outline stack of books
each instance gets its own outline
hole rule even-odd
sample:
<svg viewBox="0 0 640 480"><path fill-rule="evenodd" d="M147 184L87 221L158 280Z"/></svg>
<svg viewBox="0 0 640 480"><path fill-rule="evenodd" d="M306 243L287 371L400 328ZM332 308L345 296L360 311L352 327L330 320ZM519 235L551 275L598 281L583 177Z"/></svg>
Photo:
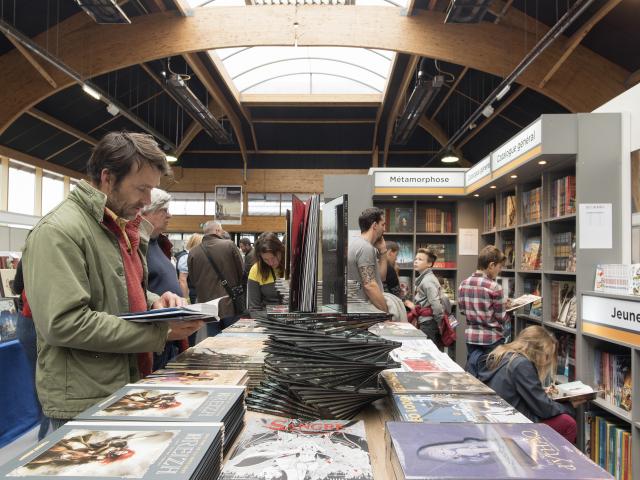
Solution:
<svg viewBox="0 0 640 480"><path fill-rule="evenodd" d="M596 463L613 475L616 479L627 480L632 480L632 435L627 424L622 424L618 421L608 416L589 411L585 413L585 453Z"/></svg>
<svg viewBox="0 0 640 480"><path fill-rule="evenodd" d="M290 479L298 479L373 480L373 476L363 422L347 422L335 420L325 420L303 421L291 419L256 419L248 424L233 453L227 462L222 472L221 480Z"/></svg>
<svg viewBox="0 0 640 480"><path fill-rule="evenodd" d="M496 224L496 205L495 201L491 201L484 204L483 223L483 232L489 232L495 230Z"/></svg>
<svg viewBox="0 0 640 480"><path fill-rule="evenodd" d="M378 323L369 328L368 331L380 337L389 339L396 340L396 337L400 337L421 338L426 339L426 334L412 325L411 323L403 322L394 322L388 321Z"/></svg>
<svg viewBox="0 0 640 480"><path fill-rule="evenodd" d="M224 428L222 423L138 422L123 421L119 422L103 421L71 421L62 426L26 452L4 464L0 469L1 477L76 479L83 478L125 478L181 480L185 479L202 480L217 479L220 474L223 455L223 444Z"/></svg>
<svg viewBox="0 0 640 480"><path fill-rule="evenodd" d="M551 199L550 215L553 217L557 217L575 213L576 209L575 203L576 197L576 178L573 174L553 181L551 187Z"/></svg>
<svg viewBox="0 0 640 480"><path fill-rule="evenodd" d="M514 227L516 223L516 194L508 194L502 196L501 201L501 217L500 226L504 228Z"/></svg>
<svg viewBox="0 0 640 480"><path fill-rule="evenodd" d="M562 271L575 272L576 266L576 250L575 233L572 231L565 231L567 232L554 233L552 239L553 246L554 268L555 271Z"/></svg>
<svg viewBox="0 0 640 480"><path fill-rule="evenodd" d="M150 421L220 423L224 424L224 445L226 449L231 445L242 428L244 420L245 408L244 402L245 388L240 386L167 386L128 384L106 399L79 414L75 419L83 421Z"/></svg>
<svg viewBox="0 0 640 480"><path fill-rule="evenodd" d="M632 403L632 391L633 387L632 382L631 357L629 354L619 354L596 350L594 351L594 371L595 375L594 382L596 387L599 392L599 397L609 404L627 411L631 411Z"/></svg>
<svg viewBox="0 0 640 480"><path fill-rule="evenodd" d="M425 228L424 232L429 233L453 233L454 231L453 212L444 210L437 208L425 208Z"/></svg>
<svg viewBox="0 0 640 480"><path fill-rule="evenodd" d="M523 193L522 200L523 223L529 223L540 222L542 217L541 205L542 191L542 187L538 187Z"/></svg>
<svg viewBox="0 0 640 480"><path fill-rule="evenodd" d="M258 387L253 390L247 399L249 409L264 413L303 418L327 418L346 419L351 418L369 403L386 395L386 391L378 385L378 375L383 369L400 367L389 358L389 352L400 345L365 331L378 320L357 317L337 319L318 316L310 316L306 318L278 318L258 319L258 323L266 328L270 338L266 341L265 378Z"/></svg>
<svg viewBox="0 0 640 480"><path fill-rule="evenodd" d="M479 424L465 423L431 424L404 422L386 422L386 440L395 478L400 480L445 479L561 479L565 480L608 479L612 478L606 471L592 462L574 446L546 424Z"/></svg>
<svg viewBox="0 0 640 480"><path fill-rule="evenodd" d="M400 367L398 371L423 372L461 372L464 370L447 355L439 350L433 342L428 339L412 338L401 338L402 345L391 352L391 357L396 361L400 363Z"/></svg>
<svg viewBox="0 0 640 480"><path fill-rule="evenodd" d="M247 386L248 390L255 388L263 378L264 360L266 356L264 349L264 338L256 338L246 335L242 337L218 335L214 337L210 337L181 353L167 364L168 369L200 369L223 370L247 370L249 375Z"/></svg>
<svg viewBox="0 0 640 480"><path fill-rule="evenodd" d="M247 370L212 370L190 369L160 369L140 380L135 384L140 385L187 385L210 386L218 385L223 386L231 386L235 385L244 386L248 383L248 374Z"/></svg>

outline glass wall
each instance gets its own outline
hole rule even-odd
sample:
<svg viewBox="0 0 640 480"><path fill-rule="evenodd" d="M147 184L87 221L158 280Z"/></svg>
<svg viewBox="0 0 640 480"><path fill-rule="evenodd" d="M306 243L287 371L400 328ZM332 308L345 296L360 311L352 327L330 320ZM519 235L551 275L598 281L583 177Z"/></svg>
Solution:
<svg viewBox="0 0 640 480"><path fill-rule="evenodd" d="M49 171L44 171L42 179L42 215L45 215L61 202L64 198L64 177Z"/></svg>
<svg viewBox="0 0 640 480"><path fill-rule="evenodd" d="M35 168L19 162L11 161L9 168L8 210L11 212L31 215L35 215Z"/></svg>

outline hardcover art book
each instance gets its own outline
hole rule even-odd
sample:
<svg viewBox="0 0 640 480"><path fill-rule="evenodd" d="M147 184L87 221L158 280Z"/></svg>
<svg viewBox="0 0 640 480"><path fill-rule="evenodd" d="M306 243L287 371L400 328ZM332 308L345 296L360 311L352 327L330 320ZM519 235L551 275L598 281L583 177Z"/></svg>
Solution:
<svg viewBox="0 0 640 480"><path fill-rule="evenodd" d="M85 422L73 421L67 423L42 440L36 447L9 461L0 467L0 477L5 478L40 479L45 478L68 479L107 479L122 478L179 480L218 478L222 458L223 427L222 423L126 422Z"/></svg>
<svg viewBox="0 0 640 480"><path fill-rule="evenodd" d="M434 423L462 422L481 423L531 423L530 420L497 395L428 394L417 394L401 395L393 394L392 398L395 418L400 421Z"/></svg>
<svg viewBox="0 0 640 480"><path fill-rule="evenodd" d="M234 386L205 387L201 386L196 387L182 386L169 387L165 386L143 386L131 384L120 389L105 400L92 406L77 416L77 420L140 420L187 421L222 422L235 409L241 408L244 397L244 387Z"/></svg>
<svg viewBox="0 0 640 480"><path fill-rule="evenodd" d="M255 480L276 479L299 480L373 480L363 421L348 421L326 420L307 421L286 419L270 419L264 418L254 420L248 423L233 453L223 469L221 480Z"/></svg>
<svg viewBox="0 0 640 480"><path fill-rule="evenodd" d="M413 213L413 208L401 208L397 207L399 208L395 208L395 228L394 232L403 233L412 233L414 228Z"/></svg>
<svg viewBox="0 0 640 480"><path fill-rule="evenodd" d="M473 424L469 423L435 424L387 422L386 427L387 443L396 478L410 480L443 479L472 479L588 480L612 480L612 476L589 459L559 434L546 424Z"/></svg>
<svg viewBox="0 0 640 480"><path fill-rule="evenodd" d="M563 402L583 400L592 400L596 398L597 393L591 386L587 385L580 381L575 381L562 384L551 385L547 391L548 395L554 400L559 402Z"/></svg>
<svg viewBox="0 0 640 480"><path fill-rule="evenodd" d="M411 372L401 372L383 371L382 376L388 387L391 392L396 394L429 393L451 393L482 394L494 394L493 390L471 375L465 372L431 372L427 373Z"/></svg>
<svg viewBox="0 0 640 480"><path fill-rule="evenodd" d="M539 270L542 268L541 261L541 241L540 237L529 237L525 239L521 268L524 270Z"/></svg>
<svg viewBox="0 0 640 480"><path fill-rule="evenodd" d="M143 379L139 380L136 385L144 384L161 385L191 385L202 386L225 385L245 385L247 381L247 370L222 370L176 369L161 369L155 371Z"/></svg>

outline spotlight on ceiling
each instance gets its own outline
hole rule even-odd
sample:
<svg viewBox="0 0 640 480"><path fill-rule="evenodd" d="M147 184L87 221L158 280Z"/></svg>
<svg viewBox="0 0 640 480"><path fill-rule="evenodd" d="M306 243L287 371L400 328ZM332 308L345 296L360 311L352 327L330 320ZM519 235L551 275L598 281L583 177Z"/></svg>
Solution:
<svg viewBox="0 0 640 480"><path fill-rule="evenodd" d="M482 21L490 5L492 0L451 0L446 12L445 23L478 23Z"/></svg>
<svg viewBox="0 0 640 480"><path fill-rule="evenodd" d="M232 140L230 135L213 115L210 111L195 95L187 86L183 78L177 74L171 74L165 81L165 88L181 107L196 121L202 126L203 130L219 144L231 144Z"/></svg>
<svg viewBox="0 0 640 480"><path fill-rule="evenodd" d="M175 163L179 160L178 159L175 155L170 154L172 155L166 155L166 161L169 163Z"/></svg>
<svg viewBox="0 0 640 480"><path fill-rule="evenodd" d="M115 0L75 0L78 5L98 24L130 24L131 21Z"/></svg>
<svg viewBox="0 0 640 480"><path fill-rule="evenodd" d="M82 90L87 94L93 98L97 100L101 100L101 96L100 93L88 85L87 84L83 84L82 86Z"/></svg>
<svg viewBox="0 0 640 480"><path fill-rule="evenodd" d="M426 78L425 58L420 63L418 71L418 78L404 110L399 117L395 126L393 141L396 144L404 145L411 137L421 118L441 88L444 84L444 75L437 75L428 80Z"/></svg>

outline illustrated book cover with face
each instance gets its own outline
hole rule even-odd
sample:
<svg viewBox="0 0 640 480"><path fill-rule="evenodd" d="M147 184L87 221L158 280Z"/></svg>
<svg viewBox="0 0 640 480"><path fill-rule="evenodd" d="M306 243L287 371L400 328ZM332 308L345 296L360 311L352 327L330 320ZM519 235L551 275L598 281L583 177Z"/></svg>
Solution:
<svg viewBox="0 0 640 480"><path fill-rule="evenodd" d="M387 422L386 427L387 446L397 477L409 480L436 479L492 479L573 480L611 480L612 476L594 463L550 427L544 424L435 424Z"/></svg>
<svg viewBox="0 0 640 480"><path fill-rule="evenodd" d="M465 372L429 372L425 373L415 372L399 372L383 371L382 376L388 387L391 392L399 394L424 393L452 393L483 394L494 394L493 390L471 375Z"/></svg>
<svg viewBox="0 0 640 480"><path fill-rule="evenodd" d="M223 426L219 423L121 422L84 422L72 421L64 425L38 443L36 447L9 461L0 467L0 478L40 479L45 478L68 479L159 479L175 480L209 478L216 478L222 459L222 446Z"/></svg>
<svg viewBox="0 0 640 480"><path fill-rule="evenodd" d="M225 385L233 386L234 385L245 385L247 381L248 370L223 370L177 369L161 369L155 371L151 374L137 382L137 386L142 384L161 385L187 385L202 386Z"/></svg>
<svg viewBox="0 0 640 480"><path fill-rule="evenodd" d="M82 420L144 420L220 422L227 418L234 408L240 408L244 397L244 387L232 386L206 387L200 386L196 387L178 386L171 387L163 386L144 386L132 384L121 388L108 398L84 411L75 418Z"/></svg>
<svg viewBox="0 0 640 480"><path fill-rule="evenodd" d="M531 423L529 419L523 415L497 395L472 395L450 394L399 395L393 394L392 399L396 419L403 421L434 423L461 422L484 423Z"/></svg>
<svg viewBox="0 0 640 480"><path fill-rule="evenodd" d="M299 480L373 480L363 421L318 420L314 421L291 420L283 419L279 420L265 419L255 419L248 424L238 442L237 446L223 469L221 480L255 480L276 479Z"/></svg>

